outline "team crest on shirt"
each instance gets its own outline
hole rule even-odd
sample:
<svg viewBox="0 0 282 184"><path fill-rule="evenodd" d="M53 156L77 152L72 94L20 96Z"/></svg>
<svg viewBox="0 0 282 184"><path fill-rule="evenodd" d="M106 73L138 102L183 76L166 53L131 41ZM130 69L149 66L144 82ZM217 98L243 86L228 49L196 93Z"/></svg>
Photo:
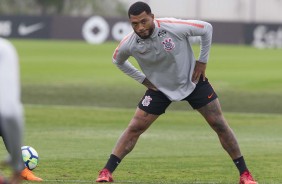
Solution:
<svg viewBox="0 0 282 184"><path fill-rule="evenodd" d="M152 98L149 96L145 96L143 100L142 101L142 105L145 106L149 106L151 101L152 101Z"/></svg>
<svg viewBox="0 0 282 184"><path fill-rule="evenodd" d="M166 40L165 38L163 42L162 40L162 44L164 45L164 49L167 51L170 51L175 48L175 45L171 38L166 38Z"/></svg>

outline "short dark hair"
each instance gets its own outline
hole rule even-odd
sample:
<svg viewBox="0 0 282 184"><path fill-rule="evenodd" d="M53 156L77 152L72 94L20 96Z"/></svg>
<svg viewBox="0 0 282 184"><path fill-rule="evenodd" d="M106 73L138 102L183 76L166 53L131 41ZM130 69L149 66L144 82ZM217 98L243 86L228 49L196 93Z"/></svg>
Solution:
<svg viewBox="0 0 282 184"><path fill-rule="evenodd" d="M149 5L144 2L139 1L131 5L128 11L128 16L130 19L130 15L138 15L145 11L147 14L151 14L151 9Z"/></svg>

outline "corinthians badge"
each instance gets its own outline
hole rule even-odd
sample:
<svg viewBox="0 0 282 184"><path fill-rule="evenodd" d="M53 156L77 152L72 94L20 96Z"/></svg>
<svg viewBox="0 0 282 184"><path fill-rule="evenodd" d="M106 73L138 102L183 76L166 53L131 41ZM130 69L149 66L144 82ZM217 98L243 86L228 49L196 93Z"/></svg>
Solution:
<svg viewBox="0 0 282 184"><path fill-rule="evenodd" d="M175 46L175 45L171 38L166 38L166 40L165 38L163 42L162 40L162 44L164 45L164 49L167 51L171 51Z"/></svg>

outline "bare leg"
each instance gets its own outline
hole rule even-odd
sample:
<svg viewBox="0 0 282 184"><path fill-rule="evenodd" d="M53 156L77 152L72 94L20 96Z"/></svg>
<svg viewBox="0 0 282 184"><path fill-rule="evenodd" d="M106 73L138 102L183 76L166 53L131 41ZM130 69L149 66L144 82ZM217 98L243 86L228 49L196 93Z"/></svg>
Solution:
<svg viewBox="0 0 282 184"><path fill-rule="evenodd" d="M114 148L112 153L121 159L123 159L128 153L132 151L139 137L144 131L148 129L151 124L160 116L147 113L141 109L137 108L135 113L128 126L122 134L120 138L118 140L115 147Z"/></svg>
<svg viewBox="0 0 282 184"><path fill-rule="evenodd" d="M197 109L203 116L209 124L217 134L221 143L223 147L227 152L233 160L238 158L241 157L241 154L239 146L235 136L232 130L229 126L222 113L221 107L218 99L215 99L215 100L211 102L205 106L200 108L201 109Z"/></svg>

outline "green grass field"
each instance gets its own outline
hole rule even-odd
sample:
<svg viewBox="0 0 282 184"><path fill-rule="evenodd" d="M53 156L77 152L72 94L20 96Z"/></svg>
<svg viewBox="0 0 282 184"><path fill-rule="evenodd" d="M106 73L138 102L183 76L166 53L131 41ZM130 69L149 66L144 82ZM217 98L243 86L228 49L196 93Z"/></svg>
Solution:
<svg viewBox="0 0 282 184"><path fill-rule="evenodd" d="M111 57L117 43L108 43L101 45L89 45L82 42L66 41L12 40L19 52L21 63L22 97L25 107L26 123L24 144L32 146L37 150L40 156L40 163L34 172L45 180L44 183L95 183L98 172L104 165L117 139L127 125L133 114L137 103L144 92L145 88L123 74L111 62ZM259 50L245 46L213 45L207 71L208 77L219 95L225 115L236 134L249 168L259 183L272 184L282 183L281 173L282 133L282 87L281 62L282 54L281 50ZM213 183L232 184L238 182L238 173L232 161L221 147L216 135L208 126L200 115L183 102L179 102L171 105L167 113L158 119L147 132L143 134L133 152L124 159L113 175L117 183L148 183L152 184L191 183ZM6 153L4 147L1 143L1 159ZM199 49L195 46L196 55Z"/></svg>

